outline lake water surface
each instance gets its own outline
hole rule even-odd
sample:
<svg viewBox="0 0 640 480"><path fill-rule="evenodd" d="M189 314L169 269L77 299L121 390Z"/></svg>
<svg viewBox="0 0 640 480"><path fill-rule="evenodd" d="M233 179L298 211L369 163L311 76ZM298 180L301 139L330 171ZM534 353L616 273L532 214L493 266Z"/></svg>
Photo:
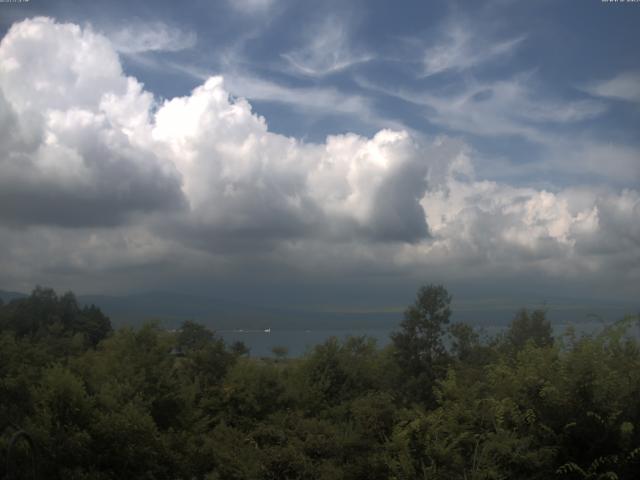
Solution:
<svg viewBox="0 0 640 480"><path fill-rule="evenodd" d="M289 357L297 357L312 349L316 345L321 344L331 337L335 337L342 340L350 336L367 336L375 339L379 347L385 347L390 341L390 334L399 328L395 326L391 328L345 329L286 330L270 329L269 334L263 330L218 330L217 333L229 344L236 341L242 341L250 350L250 355L254 357L273 356L272 347L287 347ZM572 324L578 334L591 334L600 331L604 328L604 324L600 322L584 322ZM491 337L504 330L504 326L490 325L476 328L482 338ZM565 323L553 324L554 335L558 336L563 334L569 325Z"/></svg>
<svg viewBox="0 0 640 480"><path fill-rule="evenodd" d="M378 346L384 346L390 341L389 336L392 329L320 330L278 330L272 329L269 334L261 330L248 330L244 331L234 330L220 331L216 332L228 343L242 341L248 346L252 357L273 356L271 351L274 346L287 347L290 357L301 356L308 350L332 337L343 339L349 336L366 336L376 339Z"/></svg>

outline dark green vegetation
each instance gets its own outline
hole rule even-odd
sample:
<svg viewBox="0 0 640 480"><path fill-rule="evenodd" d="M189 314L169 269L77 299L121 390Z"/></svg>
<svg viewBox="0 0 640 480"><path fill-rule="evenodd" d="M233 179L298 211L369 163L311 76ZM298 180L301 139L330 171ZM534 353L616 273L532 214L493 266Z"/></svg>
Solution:
<svg viewBox="0 0 640 480"><path fill-rule="evenodd" d="M450 296L442 286L422 287L389 347L381 350L368 338L330 339L301 358L288 359L286 349L279 349L274 359L251 359L242 344L228 345L200 324L186 321L178 332L169 332L154 324L114 331L98 307L80 308L72 294L57 296L52 290L36 289L30 297L0 305L0 479L7 475L6 468L30 479L29 447L25 441L16 441L8 463L4 464L11 436L21 427L34 440L41 478L52 479L477 479L637 479L640 471L640 349L630 317L595 335L579 337L570 331L555 340L543 311L519 311L503 336L484 340L467 324L450 324Z"/></svg>

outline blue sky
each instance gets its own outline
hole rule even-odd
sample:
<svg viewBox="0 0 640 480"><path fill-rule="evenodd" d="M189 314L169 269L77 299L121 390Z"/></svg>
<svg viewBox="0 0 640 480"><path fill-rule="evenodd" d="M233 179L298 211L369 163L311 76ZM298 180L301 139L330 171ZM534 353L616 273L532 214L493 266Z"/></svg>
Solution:
<svg viewBox="0 0 640 480"><path fill-rule="evenodd" d="M244 0L211 2L90 2L68 1L0 4L0 89L0 122L9 127L0 149L4 182L0 220L6 250L0 287L25 290L38 282L87 292L166 289L207 291L206 284L237 296L246 287L283 298L293 286L308 285L326 304L348 292L361 299L369 292L390 292L381 302L393 303L423 282L445 282L462 296L470 295L478 281L486 282L487 295L508 296L511 290L544 298L565 285L572 298L637 298L640 275L640 61L640 2L564 1L292 2L281 0Z"/></svg>

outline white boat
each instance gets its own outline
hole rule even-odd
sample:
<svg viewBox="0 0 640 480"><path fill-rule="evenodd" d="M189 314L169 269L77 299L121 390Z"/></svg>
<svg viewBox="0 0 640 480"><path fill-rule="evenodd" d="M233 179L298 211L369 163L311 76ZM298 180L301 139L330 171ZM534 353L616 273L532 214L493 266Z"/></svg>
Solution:
<svg viewBox="0 0 640 480"><path fill-rule="evenodd" d="M271 332L271 328L266 328L265 330L264 328L264 333L266 333L270 334Z"/></svg>

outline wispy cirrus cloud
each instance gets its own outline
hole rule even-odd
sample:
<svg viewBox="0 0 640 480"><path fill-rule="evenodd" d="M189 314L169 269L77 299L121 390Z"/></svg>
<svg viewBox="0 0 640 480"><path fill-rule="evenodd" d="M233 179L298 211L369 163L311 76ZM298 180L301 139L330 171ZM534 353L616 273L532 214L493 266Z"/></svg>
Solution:
<svg viewBox="0 0 640 480"><path fill-rule="evenodd" d="M111 41L114 48L119 52L125 54L138 54L148 52L156 52L160 51L171 52L175 52L188 49L194 47L197 42L197 36L195 32L191 31L186 31L159 21L157 22L145 22L126 25L105 33L105 34Z"/></svg>
<svg viewBox="0 0 640 480"><path fill-rule="evenodd" d="M367 62L374 58L373 54L356 51L351 44L349 33L350 28L346 25L344 21L331 16L309 30L305 35L305 42L303 46L280 55L287 63L288 69L291 73L308 76L322 76L338 72L347 69L351 66Z"/></svg>
<svg viewBox="0 0 640 480"><path fill-rule="evenodd" d="M517 160L523 154L516 152L513 159L502 163L496 158L488 159L486 165L489 169L489 176L516 179L547 177L553 173L561 183L569 178L581 181L599 179L626 185L632 184L640 179L640 151L636 145L618 141L613 143L605 137L565 132L597 119L609 110L607 103L600 100L579 98L571 100L554 97L547 91L536 88L530 72L506 80L480 82L471 81L457 92L445 94L427 89L415 89L382 87L362 78L357 79L358 85L402 100L422 109L424 118L432 124L459 134L483 137L492 141L498 138L517 137L540 147L540 153L534 162L521 163Z"/></svg>
<svg viewBox="0 0 640 480"><path fill-rule="evenodd" d="M592 83L583 88L583 90L595 96L632 102L640 103L640 71L627 71L606 80Z"/></svg>
<svg viewBox="0 0 640 480"><path fill-rule="evenodd" d="M403 100L426 109L424 114L431 123L457 131L483 136L517 135L532 141L545 143L548 136L545 132L549 123L559 125L577 123L595 118L607 110L607 106L601 102L587 99L571 100L550 99L546 96L538 94L530 84L532 73L528 73L515 76L507 80L491 81L471 81L456 92L443 94L434 90L396 89L374 85L369 81L361 78L357 80L360 85Z"/></svg>
<svg viewBox="0 0 640 480"><path fill-rule="evenodd" d="M356 94L346 94L331 87L292 87L247 75L230 74L226 76L230 90L235 94L256 100L267 101L289 105L295 109L327 114L344 114L371 119L379 118L372 108L370 102L366 97Z"/></svg>
<svg viewBox="0 0 640 480"><path fill-rule="evenodd" d="M423 57L423 70L422 75L425 77L449 71L460 72L504 56L512 54L527 37L523 35L499 41L486 39L459 23L452 23L445 31L443 40L427 48Z"/></svg>
<svg viewBox="0 0 640 480"><path fill-rule="evenodd" d="M236 11L247 15L264 13L270 10L277 2L277 0L228 0L229 6Z"/></svg>
<svg viewBox="0 0 640 480"><path fill-rule="evenodd" d="M378 127L405 128L400 122L394 121L380 115L373 106L371 100L368 96L355 93L347 93L331 86L293 86L259 77L247 71L238 69L236 65L226 64L227 70L222 70L226 86L233 95L241 96L256 101L261 101L284 105L298 112L317 115L334 115L351 117L363 123ZM165 63L168 67L177 70L201 81L206 81L214 72L191 65L171 63Z"/></svg>

